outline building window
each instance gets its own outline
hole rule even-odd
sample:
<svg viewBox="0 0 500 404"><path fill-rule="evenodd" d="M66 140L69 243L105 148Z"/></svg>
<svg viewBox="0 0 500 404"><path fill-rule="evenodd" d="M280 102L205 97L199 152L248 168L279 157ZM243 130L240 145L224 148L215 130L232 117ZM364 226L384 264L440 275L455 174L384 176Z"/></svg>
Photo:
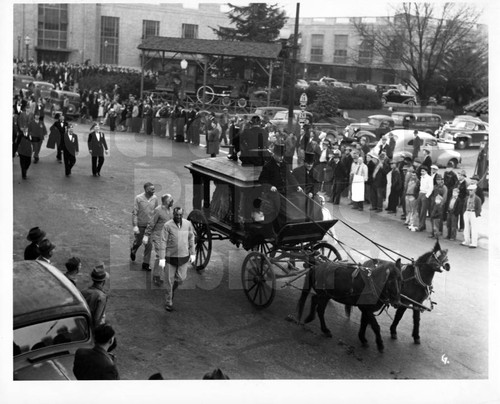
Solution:
<svg viewBox="0 0 500 404"><path fill-rule="evenodd" d="M365 39L361 42L359 50L359 64L371 64L373 56L373 52L374 40L372 39Z"/></svg>
<svg viewBox="0 0 500 404"><path fill-rule="evenodd" d="M311 62L323 62L323 49L324 35L314 34L311 37Z"/></svg>
<svg viewBox="0 0 500 404"><path fill-rule="evenodd" d="M145 39L149 37L159 36L159 28L160 22L158 21L147 20L143 20L143 24L142 39Z"/></svg>
<svg viewBox="0 0 500 404"><path fill-rule="evenodd" d="M348 36L346 35L335 35L334 40L334 63L345 64L347 64L347 56Z"/></svg>
<svg viewBox="0 0 500 404"><path fill-rule="evenodd" d="M100 46L101 53L100 63L105 64L118 64L119 36L119 17L113 17L101 16L101 23Z"/></svg>
<svg viewBox="0 0 500 404"><path fill-rule="evenodd" d="M182 24L182 38L194 39L198 39L198 25L190 24Z"/></svg>
<svg viewBox="0 0 500 404"><path fill-rule="evenodd" d="M59 49L67 49L68 25L68 4L38 4L38 26L37 45L42 48Z"/></svg>

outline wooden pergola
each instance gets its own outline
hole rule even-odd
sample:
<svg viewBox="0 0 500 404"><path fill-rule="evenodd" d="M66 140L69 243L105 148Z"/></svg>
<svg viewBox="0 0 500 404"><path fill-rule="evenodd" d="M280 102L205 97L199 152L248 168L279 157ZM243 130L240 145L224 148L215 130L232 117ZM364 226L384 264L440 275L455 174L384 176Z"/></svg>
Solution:
<svg viewBox="0 0 500 404"><path fill-rule="evenodd" d="M277 60L279 54L281 50L281 44L275 43L247 42L180 38L155 36L146 38L138 47L142 52L141 63L141 99L143 95L144 81L144 70L146 65L153 59L160 59L163 68L168 60L180 59L188 59L196 62L203 72L203 87L206 88L207 82L207 72L211 65L215 64L218 58L230 57L240 57L253 59L268 76L267 106L270 102L270 94L273 70L273 61ZM216 57L217 59L210 65L210 57ZM263 62L270 61L268 70Z"/></svg>

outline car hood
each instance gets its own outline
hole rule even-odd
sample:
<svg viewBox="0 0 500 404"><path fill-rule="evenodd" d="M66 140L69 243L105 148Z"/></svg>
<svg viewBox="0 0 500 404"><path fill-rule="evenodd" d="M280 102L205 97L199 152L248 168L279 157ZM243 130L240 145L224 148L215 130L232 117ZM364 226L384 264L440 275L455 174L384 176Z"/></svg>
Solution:
<svg viewBox="0 0 500 404"><path fill-rule="evenodd" d="M356 129L358 128L364 130L372 130L377 129L376 127L366 122L367 123L353 123L349 125L349 128Z"/></svg>
<svg viewBox="0 0 500 404"><path fill-rule="evenodd" d="M14 380L76 380L72 370L74 359L74 355L69 354L37 363L36 363L14 371Z"/></svg>

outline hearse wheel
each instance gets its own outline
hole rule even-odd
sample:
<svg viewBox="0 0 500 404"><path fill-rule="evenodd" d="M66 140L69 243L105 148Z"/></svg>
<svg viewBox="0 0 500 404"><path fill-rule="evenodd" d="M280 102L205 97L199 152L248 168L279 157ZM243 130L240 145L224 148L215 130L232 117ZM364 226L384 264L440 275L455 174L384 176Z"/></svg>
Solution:
<svg viewBox="0 0 500 404"><path fill-rule="evenodd" d="M268 307L274 299L276 286L276 278L271 263L265 255L254 250L247 255L242 265L242 284L245 294L255 308L262 309Z"/></svg>
<svg viewBox="0 0 500 404"><path fill-rule="evenodd" d="M211 257L212 245L212 234L207 220L203 213L199 210L193 210L186 219L191 221L194 227L195 239L196 260L195 261L194 266L196 270L203 270L207 265Z"/></svg>
<svg viewBox="0 0 500 404"><path fill-rule="evenodd" d="M321 256L325 258L329 261L338 261L342 260L342 258L340 254L336 248L329 243L327 242L319 242L313 246L313 251L318 251L321 255Z"/></svg>

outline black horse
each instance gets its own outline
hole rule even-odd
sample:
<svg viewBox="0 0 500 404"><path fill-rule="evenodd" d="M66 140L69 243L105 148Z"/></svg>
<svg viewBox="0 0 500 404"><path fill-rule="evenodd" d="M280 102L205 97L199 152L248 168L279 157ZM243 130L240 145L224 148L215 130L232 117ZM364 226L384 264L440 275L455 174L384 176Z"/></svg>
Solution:
<svg viewBox="0 0 500 404"><path fill-rule="evenodd" d="M392 339L397 339L397 333L396 329L407 308L413 309L413 330L412 335L415 344L420 344L419 326L420 324L420 313L424 310L431 310L433 304L431 301L431 309L427 308L422 304L426 299L430 299L430 295L432 291L432 282L435 272L449 271L450 267L447 254L448 250L442 250L437 240L432 251L424 254L417 259L415 263L403 266L402 274L403 280L401 295L401 305L397 308L396 315L390 329Z"/></svg>
<svg viewBox="0 0 500 404"><path fill-rule="evenodd" d="M398 305L400 301L400 293L402 280L400 259L395 262L381 261L376 264L374 259L370 268L354 264L338 262L326 262L312 267L308 272L298 304L298 322L300 323L306 299L312 288L316 293L311 300L311 310L304 323L312 321L315 317L316 310L320 320L322 332L328 337L332 337L330 330L326 327L324 316L327 303L331 299L349 306L357 306L361 312L361 323L358 335L364 347L369 345L365 336L366 327L370 324L376 336L376 341L379 351L383 351L384 345L380 333L380 328L375 317L374 312L380 309L387 304Z"/></svg>

